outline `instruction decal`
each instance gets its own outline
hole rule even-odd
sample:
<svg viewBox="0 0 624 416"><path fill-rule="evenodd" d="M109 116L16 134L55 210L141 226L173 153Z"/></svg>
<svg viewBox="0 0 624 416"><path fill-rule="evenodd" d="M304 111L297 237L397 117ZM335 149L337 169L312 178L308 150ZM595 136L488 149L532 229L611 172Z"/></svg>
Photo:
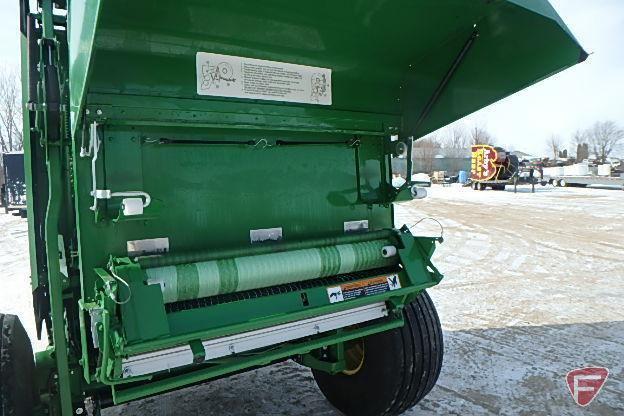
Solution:
<svg viewBox="0 0 624 416"><path fill-rule="evenodd" d="M332 105L332 94L331 69L226 55L202 52L197 52L196 61L197 94L202 95L280 101L324 105Z"/></svg>
<svg viewBox="0 0 624 416"><path fill-rule="evenodd" d="M344 284L339 286L328 287L327 292L330 303L343 302L341 301L354 299L360 297L374 295L383 293L401 288L401 284L397 273L392 275L382 276Z"/></svg>

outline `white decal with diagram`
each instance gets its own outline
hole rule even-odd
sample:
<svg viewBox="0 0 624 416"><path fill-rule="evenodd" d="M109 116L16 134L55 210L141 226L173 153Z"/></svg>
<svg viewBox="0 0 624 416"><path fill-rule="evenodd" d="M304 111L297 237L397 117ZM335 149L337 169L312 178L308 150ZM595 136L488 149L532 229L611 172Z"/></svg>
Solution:
<svg viewBox="0 0 624 416"><path fill-rule="evenodd" d="M196 52L197 93L201 95L268 100L325 105L332 105L332 96L331 69L226 55L202 52Z"/></svg>

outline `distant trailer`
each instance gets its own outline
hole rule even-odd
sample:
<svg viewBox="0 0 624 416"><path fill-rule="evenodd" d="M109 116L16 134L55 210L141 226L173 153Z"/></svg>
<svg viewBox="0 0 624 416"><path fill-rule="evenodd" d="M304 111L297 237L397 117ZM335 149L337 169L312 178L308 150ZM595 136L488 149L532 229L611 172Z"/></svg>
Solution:
<svg viewBox="0 0 624 416"><path fill-rule="evenodd" d="M10 153L6 153L2 155L2 164L5 181L2 192L1 199L3 205L6 213L13 211L24 217L26 216L26 190L24 164L24 156L23 152L14 152Z"/></svg>
<svg viewBox="0 0 624 416"><path fill-rule="evenodd" d="M555 186L569 186L584 187L592 185L597 186L606 186L624 189L624 176L612 176L612 166L608 164L598 165L592 165L585 161L571 165L551 167L544 168L544 180Z"/></svg>
<svg viewBox="0 0 624 416"><path fill-rule="evenodd" d="M549 178L549 183L557 187L564 187L571 186L584 187L592 185L598 186L621 187L624 191L624 177L616 177L596 176L590 175L592 176L557 176Z"/></svg>
<svg viewBox="0 0 624 416"><path fill-rule="evenodd" d="M507 185L514 185L514 193L517 192L518 185L531 185L531 191L535 193L535 185L541 182L534 174L536 170L534 166L528 166L519 162L517 156L513 155L501 148L488 145L474 145L471 150L472 152L471 167L471 185L472 189L482 191L489 187L494 190L504 191Z"/></svg>
<svg viewBox="0 0 624 416"><path fill-rule="evenodd" d="M514 175L513 177L507 180L497 180L477 181L473 181L471 184L472 189L477 190L484 190L488 187L490 187L494 190L499 190L504 191L507 185L510 185L514 187L514 193L516 193L518 185L531 185L531 192L534 193L535 191L535 185L540 183L539 178L533 177L522 177L518 175ZM546 185L543 182L542 185Z"/></svg>

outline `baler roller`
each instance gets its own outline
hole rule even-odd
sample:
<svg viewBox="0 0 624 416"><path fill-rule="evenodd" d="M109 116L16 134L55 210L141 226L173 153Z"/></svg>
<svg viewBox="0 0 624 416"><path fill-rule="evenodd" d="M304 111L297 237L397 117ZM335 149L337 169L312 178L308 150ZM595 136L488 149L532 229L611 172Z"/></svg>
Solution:
<svg viewBox="0 0 624 416"><path fill-rule="evenodd" d="M137 263L144 269L190 263L204 262L208 261L245 256L265 254L313 248L334 245L348 244L374 240L391 239L396 236L396 231L389 229L380 230L348 234L330 237L292 241L268 242L251 247L217 250L213 249L201 251L181 253L171 253L155 256L152 255L140 256L136 258Z"/></svg>
<svg viewBox="0 0 624 416"><path fill-rule="evenodd" d="M267 287L347 273L355 272L394 265L399 261L397 256L384 257L383 249L391 244L388 240L374 240L347 244L334 245L290 251L197 262L145 269L148 284L160 284L165 304L169 303Z"/></svg>

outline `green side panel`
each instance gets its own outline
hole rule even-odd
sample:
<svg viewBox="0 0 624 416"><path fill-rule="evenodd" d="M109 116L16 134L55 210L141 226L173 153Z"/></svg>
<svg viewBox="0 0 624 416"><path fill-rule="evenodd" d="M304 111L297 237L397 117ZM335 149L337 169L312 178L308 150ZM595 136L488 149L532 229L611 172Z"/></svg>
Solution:
<svg viewBox="0 0 624 416"><path fill-rule="evenodd" d="M21 53L21 66L22 70L21 77L23 132L24 164L26 187L26 195L30 261L31 279L31 286L33 291L40 286L40 276L44 259L42 254L44 250L42 238L36 226L41 220L41 212L46 201L45 182L42 187L38 182L43 170L42 151L30 131L31 117L30 113L27 109L29 85L28 57L27 53L28 45L26 37L22 35L20 39Z"/></svg>
<svg viewBox="0 0 624 416"><path fill-rule="evenodd" d="M169 335L169 327L167 318L162 300L162 296L158 287L145 285L139 283L130 285L132 296L131 300L121 305L125 334L127 341L131 342L140 340L153 339ZM123 296L127 296L127 291L121 291Z"/></svg>
<svg viewBox="0 0 624 416"><path fill-rule="evenodd" d="M389 244L387 240L371 241L318 248L242 257L230 259L145 269L149 285L160 285L165 303L193 299L202 297L274 286L334 275L384 267L398 263L398 258L384 258L381 253L383 247Z"/></svg>
<svg viewBox="0 0 624 416"><path fill-rule="evenodd" d="M77 124L81 116L80 112L84 101L93 55L93 45L98 19L100 8L100 0L89 0L87 1L70 1L68 14L69 74L70 82L71 86L70 91L70 111L72 132L76 132Z"/></svg>
<svg viewBox="0 0 624 416"><path fill-rule="evenodd" d="M398 249L398 253L407 276L413 285L417 285L425 283L432 279L438 282L444 277L431 262L431 257L435 249L436 241L435 239L424 237L412 237L411 234L402 232L400 237L403 247Z"/></svg>

